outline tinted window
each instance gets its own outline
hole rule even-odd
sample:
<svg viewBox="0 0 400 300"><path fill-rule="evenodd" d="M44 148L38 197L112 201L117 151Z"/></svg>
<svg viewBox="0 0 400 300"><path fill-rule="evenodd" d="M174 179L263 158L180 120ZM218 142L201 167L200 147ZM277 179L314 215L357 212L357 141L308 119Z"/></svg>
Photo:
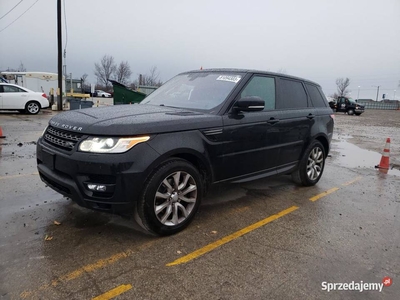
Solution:
<svg viewBox="0 0 400 300"><path fill-rule="evenodd" d="M312 102L314 107L327 107L327 104L325 100L322 96L318 88L319 87L313 86L315 85L306 84L307 89Z"/></svg>
<svg viewBox="0 0 400 300"><path fill-rule="evenodd" d="M307 107L307 96L303 86L301 82L292 80L284 79L280 79L280 100L278 104L278 108L287 108L285 109L294 108L302 108Z"/></svg>
<svg viewBox="0 0 400 300"><path fill-rule="evenodd" d="M265 101L265 106L264 110L275 109L275 79L270 77L254 76L246 86L241 94L241 98L248 96L257 96Z"/></svg>

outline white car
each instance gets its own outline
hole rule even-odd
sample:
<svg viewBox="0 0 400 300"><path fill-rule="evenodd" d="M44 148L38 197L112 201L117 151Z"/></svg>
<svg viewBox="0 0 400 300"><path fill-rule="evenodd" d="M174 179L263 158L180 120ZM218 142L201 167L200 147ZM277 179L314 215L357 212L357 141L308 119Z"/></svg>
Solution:
<svg viewBox="0 0 400 300"><path fill-rule="evenodd" d="M17 110L21 112L21 113L25 112L29 114L37 114L41 108L45 108L49 107L49 102L45 93L35 92L26 88L14 84L4 83L0 83L0 110Z"/></svg>
<svg viewBox="0 0 400 300"><path fill-rule="evenodd" d="M111 94L101 90L96 90L95 92L97 97L107 97L107 98L111 97Z"/></svg>

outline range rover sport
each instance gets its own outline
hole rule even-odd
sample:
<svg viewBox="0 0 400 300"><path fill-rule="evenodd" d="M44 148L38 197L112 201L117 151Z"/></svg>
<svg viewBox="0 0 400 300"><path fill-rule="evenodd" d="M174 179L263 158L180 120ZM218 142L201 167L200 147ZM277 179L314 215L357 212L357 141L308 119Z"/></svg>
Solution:
<svg viewBox="0 0 400 300"><path fill-rule="evenodd" d="M173 234L185 228L192 220L210 184L222 182L242 182L280 174L291 174L295 183L307 186L315 185L321 179L332 136L334 123L331 109L318 84L296 77L261 71L229 69L212 69L187 72L178 75L170 80L138 104L84 109L60 113L52 118L37 144L37 166L41 179L50 187L81 205L88 208L131 216L145 229L153 234L164 235Z"/></svg>

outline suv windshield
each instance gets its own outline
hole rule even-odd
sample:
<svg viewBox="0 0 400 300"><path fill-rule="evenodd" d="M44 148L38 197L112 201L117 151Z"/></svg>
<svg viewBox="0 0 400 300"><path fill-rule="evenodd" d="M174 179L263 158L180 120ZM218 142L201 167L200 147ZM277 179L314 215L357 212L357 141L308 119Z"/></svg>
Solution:
<svg viewBox="0 0 400 300"><path fill-rule="evenodd" d="M178 75L156 90L140 103L143 104L147 104L158 105L207 111L211 113L216 113L218 108L224 101L236 85L243 77L244 74L232 73L199 72L197 73L190 73Z"/></svg>

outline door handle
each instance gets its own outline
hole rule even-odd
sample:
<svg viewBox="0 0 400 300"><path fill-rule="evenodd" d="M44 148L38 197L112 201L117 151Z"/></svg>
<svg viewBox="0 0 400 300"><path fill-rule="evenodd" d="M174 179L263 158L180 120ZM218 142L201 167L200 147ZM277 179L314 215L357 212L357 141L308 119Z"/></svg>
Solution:
<svg viewBox="0 0 400 300"><path fill-rule="evenodd" d="M312 119L315 118L315 115L311 113L307 116L308 119Z"/></svg>
<svg viewBox="0 0 400 300"><path fill-rule="evenodd" d="M278 123L280 120L273 117L271 117L267 122L267 123L272 124Z"/></svg>

